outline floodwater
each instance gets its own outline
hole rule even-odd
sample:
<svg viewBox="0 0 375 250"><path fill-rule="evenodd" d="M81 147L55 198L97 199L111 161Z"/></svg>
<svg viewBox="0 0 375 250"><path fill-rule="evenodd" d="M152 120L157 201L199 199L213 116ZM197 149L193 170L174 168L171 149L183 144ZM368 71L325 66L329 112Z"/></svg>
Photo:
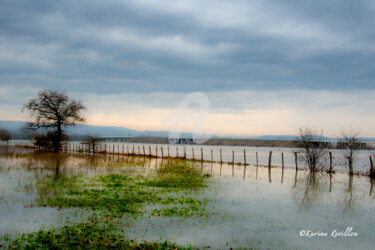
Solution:
<svg viewBox="0 0 375 250"><path fill-rule="evenodd" d="M290 169L258 167L251 165L246 167L238 165L212 163L188 162L203 175L213 175L209 180L207 188L200 191L197 195L208 200L203 216L181 217L145 216L124 216L118 230L129 238L139 242L144 240L163 241L167 240L183 245L191 245L199 247L223 248L238 247L275 248L287 249L291 248L314 249L320 248L339 249L373 249L375 242L372 231L375 227L374 212L375 205L373 187L375 180L365 176L349 176L343 173L337 173L330 175L326 173L318 173L312 174L307 171ZM111 173L118 173L126 175L152 175L166 160L155 158L109 155L92 156L73 154L62 154L58 157L53 154L26 154L25 149L0 150L0 235L7 234L16 236L20 233L29 233L37 230L63 226L72 223L84 221L93 213L88 210L75 208L65 209L46 207L38 207L36 200L41 197L53 195L53 193L45 193L38 187L41 181L50 181L52 186L55 181L84 176L103 175ZM334 230L341 232L351 227L352 236L330 236ZM308 230L312 232L327 233L327 236L302 237ZM112 161L120 164L110 165Z"/></svg>
<svg viewBox="0 0 375 250"><path fill-rule="evenodd" d="M201 160L203 155L203 160L208 161L232 163L234 158L234 164L244 164L246 159L246 163L256 165L258 155L258 165L268 166L269 152L272 152L272 166L282 167L282 152L284 157L284 166L288 168L295 168L295 152L298 152L300 157L302 150L298 148L261 147L224 146L206 145L186 145L164 144L157 144L127 143L102 142L97 144L97 150L105 150L110 153L145 155L151 155L160 157L164 156L177 157L182 157L186 154L186 159L190 159ZM370 169L370 163L369 156L375 155L375 150L359 150L355 152L353 167L355 172L368 173ZM341 149L327 149L332 155L333 169L342 172L348 172L348 167L347 160L345 155L347 152ZM68 142L70 149L82 147L84 151L87 146L86 142L76 141L74 142ZM298 157L297 162L299 168L307 168L306 164ZM29 144L31 145L30 141L13 141L13 143ZM329 163L328 154L325 164L328 169Z"/></svg>

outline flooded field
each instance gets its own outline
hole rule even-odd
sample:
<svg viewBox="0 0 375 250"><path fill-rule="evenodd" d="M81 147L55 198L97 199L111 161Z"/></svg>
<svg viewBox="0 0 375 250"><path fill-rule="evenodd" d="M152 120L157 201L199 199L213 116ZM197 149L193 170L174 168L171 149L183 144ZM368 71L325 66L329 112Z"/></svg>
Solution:
<svg viewBox="0 0 375 250"><path fill-rule="evenodd" d="M365 176L350 176L344 173L311 173L301 170L274 168L213 163L175 159L165 159L114 154L99 154L93 155L36 152L19 148L0 148L0 247L15 246L41 246L37 244L78 244L74 239L99 247L145 246L167 248L228 248L333 249L353 248L362 249L373 249L375 240L372 236L375 223L374 217L375 199L373 188L375 181Z"/></svg>
<svg viewBox="0 0 375 250"><path fill-rule="evenodd" d="M272 151L272 166L282 167L282 159L281 155L283 152L284 160L284 166L288 168L295 168L295 152L298 152L300 156L303 149L295 148L260 147L225 146L205 145L186 145L164 144L147 144L127 143L101 142L96 145L96 151L105 151L109 153L139 155L150 155L160 157L165 156L175 157L190 159L200 160L209 161L229 163L244 164L246 159L247 164L256 165L258 159L258 165L267 165L269 158L269 152ZM370 168L369 156L375 154L375 150L360 150L356 151L353 165L354 171L365 173L369 172ZM332 159L333 169L337 171L344 172L348 172L348 163L345 155L347 151L339 149L326 149L332 153ZM74 141L66 144L69 149L82 150L87 150L87 143L79 141ZM13 144L32 145L30 141L12 141ZM298 156L298 167L303 168L307 167L305 163ZM330 159L326 159L327 166Z"/></svg>

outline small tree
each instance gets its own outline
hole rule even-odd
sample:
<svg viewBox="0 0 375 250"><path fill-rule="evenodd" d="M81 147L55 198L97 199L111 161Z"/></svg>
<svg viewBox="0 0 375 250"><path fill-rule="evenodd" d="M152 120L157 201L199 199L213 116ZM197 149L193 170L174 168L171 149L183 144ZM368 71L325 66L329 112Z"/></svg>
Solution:
<svg viewBox="0 0 375 250"><path fill-rule="evenodd" d="M348 131L344 130L341 132L340 147L341 148L345 149L344 157L347 159L347 164L349 168L349 174L353 175L353 164L354 164L357 152L360 148L360 142L358 137L359 135L359 131L354 130L350 130Z"/></svg>
<svg viewBox="0 0 375 250"><path fill-rule="evenodd" d="M40 128L52 128L55 133L55 137L54 150L58 153L63 135L63 127L72 126L84 122L81 112L87 108L79 101L73 100L69 101L69 98L67 94L61 92L49 90L43 90L39 92L37 97L32 99L23 106L22 110L27 109L35 118L35 122L30 122L27 127L29 129L36 130Z"/></svg>
<svg viewBox="0 0 375 250"><path fill-rule="evenodd" d="M9 143L9 141L11 138L10 132L6 129L0 129L0 140L5 141L8 143Z"/></svg>
<svg viewBox="0 0 375 250"><path fill-rule="evenodd" d="M299 130L299 136L296 142L296 146L303 149L301 153L302 153L300 159L306 163L310 170L314 171L317 170L321 170L326 167L327 151L323 142L323 134L321 131L320 135L317 135L316 131L313 131L308 128Z"/></svg>
<svg viewBox="0 0 375 250"><path fill-rule="evenodd" d="M92 152L95 154L96 153L95 148L96 150L96 146L100 140L100 137L96 135L86 135L85 137L86 141L88 141L91 148L92 146Z"/></svg>

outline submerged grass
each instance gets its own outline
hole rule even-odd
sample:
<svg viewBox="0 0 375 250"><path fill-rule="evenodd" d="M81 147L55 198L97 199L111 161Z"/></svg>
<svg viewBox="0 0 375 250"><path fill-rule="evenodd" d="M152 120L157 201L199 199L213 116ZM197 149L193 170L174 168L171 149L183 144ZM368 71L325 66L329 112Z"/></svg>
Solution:
<svg viewBox="0 0 375 250"><path fill-rule="evenodd" d="M0 246L12 249L81 249L112 249L116 248L127 249L193 249L190 247L186 248L166 241L162 243L154 242L142 242L138 243L135 241L129 240L113 232L113 226L100 223L97 217L93 216L85 223L75 224L73 225L47 231L40 231L30 234L22 234L17 239L9 241L8 243ZM2 238L7 238L6 236Z"/></svg>
<svg viewBox="0 0 375 250"><path fill-rule="evenodd" d="M120 217L126 213L135 214L143 214L148 212L152 215L159 216L186 216L201 215L204 210L204 204L208 201L199 199L193 197L197 190L206 187L205 178L201 177L198 171L180 161L168 163L156 171L155 175L146 177L144 176L128 176L120 174L110 174L98 176L77 178L76 180L67 182L68 186L61 187L57 187L61 192L49 197L41 197L38 205L62 208L67 208L76 207L102 211L114 217ZM158 205L159 207L150 211L144 210L143 208L145 204L154 205Z"/></svg>

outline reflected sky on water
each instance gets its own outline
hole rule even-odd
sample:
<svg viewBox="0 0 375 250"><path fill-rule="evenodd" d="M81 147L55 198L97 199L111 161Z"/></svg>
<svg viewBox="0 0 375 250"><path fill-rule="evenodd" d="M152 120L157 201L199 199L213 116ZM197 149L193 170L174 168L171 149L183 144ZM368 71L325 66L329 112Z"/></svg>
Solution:
<svg viewBox="0 0 375 250"><path fill-rule="evenodd" d="M278 248L350 248L371 249L375 242L372 234L375 223L374 219L375 197L373 190L374 181L365 176L352 176L342 173L331 174L318 172L312 173L302 170L262 167L188 161L187 163L203 175L211 175L208 188L201 190L197 196L209 200L204 215L200 217L135 217L124 215L118 231L136 240L166 240L184 244L189 243L197 246L226 247L248 246ZM59 182L68 181L81 176L91 176L115 173L133 176L156 175L156 170L175 161L166 159L115 155L99 155L95 156L43 153L26 153L20 150L13 155L2 150L0 160L0 233L17 234L21 232L29 232L86 220L92 212L84 209L62 209L46 207L37 207L36 200L41 197L53 196L55 192L62 192L63 190L37 188L42 183L47 182L52 186ZM330 234L333 230L342 231L351 226L359 237L315 237L311 238L299 236L301 230L309 230L326 232Z"/></svg>

